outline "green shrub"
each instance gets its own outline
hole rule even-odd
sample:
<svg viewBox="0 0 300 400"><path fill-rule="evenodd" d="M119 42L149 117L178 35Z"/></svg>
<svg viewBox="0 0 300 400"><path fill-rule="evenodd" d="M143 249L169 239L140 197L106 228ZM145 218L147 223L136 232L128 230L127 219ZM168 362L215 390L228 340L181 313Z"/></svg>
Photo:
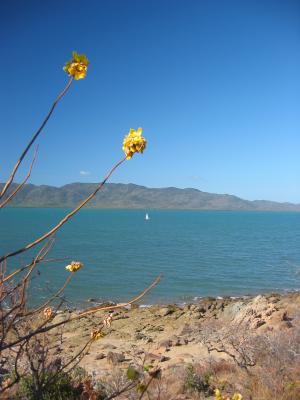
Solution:
<svg viewBox="0 0 300 400"><path fill-rule="evenodd" d="M16 395L16 399L21 400L76 400L80 398L80 390L72 385L72 381L70 376L62 372L58 373L52 372L48 372L39 377L38 381L31 375L27 375L21 378L19 383L18 388Z"/></svg>
<svg viewBox="0 0 300 400"><path fill-rule="evenodd" d="M206 371L202 374L201 375L197 373L193 365L189 364L187 367L186 371L185 382L185 389L191 392L201 392L206 394L207 395L211 395L214 393L213 389L210 385L211 372L210 371Z"/></svg>

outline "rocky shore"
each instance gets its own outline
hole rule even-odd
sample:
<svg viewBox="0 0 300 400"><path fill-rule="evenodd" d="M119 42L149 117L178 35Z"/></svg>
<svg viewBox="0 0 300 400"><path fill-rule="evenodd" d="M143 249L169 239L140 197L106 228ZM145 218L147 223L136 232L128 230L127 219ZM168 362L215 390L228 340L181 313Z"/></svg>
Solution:
<svg viewBox="0 0 300 400"><path fill-rule="evenodd" d="M233 340L239 341L271 332L285 332L299 326L300 304L300 293L291 293L286 295L272 294L240 299L224 298L225 299L204 298L193 304L182 306L174 305L142 307L135 305L130 309L119 309L114 312L112 318L112 324L104 329L106 336L94 342L88 353L79 364L92 375L98 377L103 375L117 367L123 369L127 368L134 363L141 362L153 365L158 365L165 372L173 370L178 366L209 362L213 360L224 360L236 357L233 361L237 361L240 354L233 354L226 346L231 339L231 345ZM91 331L102 323L109 313L99 312L94 315L71 323L66 325L62 332L56 332L58 342L56 351L65 355L74 355L89 338ZM58 315L54 320L59 320L63 315Z"/></svg>

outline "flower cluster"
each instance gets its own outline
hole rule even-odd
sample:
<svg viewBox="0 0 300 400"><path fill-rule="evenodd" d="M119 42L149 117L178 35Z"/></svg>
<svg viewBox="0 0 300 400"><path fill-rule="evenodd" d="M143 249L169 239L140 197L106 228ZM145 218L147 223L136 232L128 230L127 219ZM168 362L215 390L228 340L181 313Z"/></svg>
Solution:
<svg viewBox="0 0 300 400"><path fill-rule="evenodd" d="M103 333L101 329L98 329L94 328L91 333L90 335L92 340L97 340L104 337L105 336L106 336L104 332Z"/></svg>
<svg viewBox="0 0 300 400"><path fill-rule="evenodd" d="M123 150L126 155L126 159L131 159L134 153L138 152L141 153L144 151L147 143L145 139L142 135L142 128L139 128L135 131L134 129L130 129L129 133L125 136L123 143Z"/></svg>
<svg viewBox="0 0 300 400"><path fill-rule="evenodd" d="M85 55L81 54L81 55L74 51L73 50L72 56L73 56L72 60L68 61L63 68L65 72L72 76L77 80L85 78L87 72L87 68L89 64L89 61Z"/></svg>
<svg viewBox="0 0 300 400"><path fill-rule="evenodd" d="M46 307L43 311L44 316L46 319L50 319L53 315L54 314L52 308L50 307Z"/></svg>
<svg viewBox="0 0 300 400"><path fill-rule="evenodd" d="M222 396L221 390L217 389L215 391L215 400L242 400L242 396L240 393L236 393L231 397L233 398Z"/></svg>
<svg viewBox="0 0 300 400"><path fill-rule="evenodd" d="M103 319L103 325L106 327L110 327L112 323L112 314L109 314L108 316Z"/></svg>
<svg viewBox="0 0 300 400"><path fill-rule="evenodd" d="M83 263L76 261L72 261L71 264L67 265L66 268L67 270L71 272L75 272L82 268L83 267Z"/></svg>

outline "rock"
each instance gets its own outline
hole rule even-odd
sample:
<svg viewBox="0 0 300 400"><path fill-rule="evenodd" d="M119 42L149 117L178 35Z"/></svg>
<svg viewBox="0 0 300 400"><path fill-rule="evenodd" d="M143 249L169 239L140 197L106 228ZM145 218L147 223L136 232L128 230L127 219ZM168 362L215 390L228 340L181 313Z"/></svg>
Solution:
<svg viewBox="0 0 300 400"><path fill-rule="evenodd" d="M233 322L237 325L244 324L256 329L257 328L265 324L271 317L273 313L277 310L272 303L270 304L265 296L259 295L249 301L238 302L226 307L224 314L228 314L228 310L235 311L235 316L233 313Z"/></svg>
<svg viewBox="0 0 300 400"><path fill-rule="evenodd" d="M164 362L170 360L170 358L163 355L161 356L159 361L162 362Z"/></svg>
<svg viewBox="0 0 300 400"><path fill-rule="evenodd" d="M90 298L86 301L89 302L96 302L96 299L92 298Z"/></svg>
<svg viewBox="0 0 300 400"><path fill-rule="evenodd" d="M282 321L290 321L293 319L289 317L287 311L285 311L284 313L283 311L282 317Z"/></svg>
<svg viewBox="0 0 300 400"><path fill-rule="evenodd" d="M170 347L171 347L172 343L169 339L164 339L166 340L163 340L158 343L158 347L161 349L166 349Z"/></svg>
<svg viewBox="0 0 300 400"><path fill-rule="evenodd" d="M100 360L105 358L107 356L103 353L98 353L95 358L95 360Z"/></svg>
<svg viewBox="0 0 300 400"><path fill-rule="evenodd" d="M176 320L177 319L178 319L186 313L182 310L181 310L179 311L177 311L174 315Z"/></svg>
<svg viewBox="0 0 300 400"><path fill-rule="evenodd" d="M145 353L145 358L146 360L151 362L152 364L155 360L156 361L161 359L161 355L159 355L152 353L147 353L146 355Z"/></svg>
<svg viewBox="0 0 300 400"><path fill-rule="evenodd" d="M161 308L158 313L158 315L161 315L159 316L164 317L173 313L173 312L170 308L164 307L165 308Z"/></svg>
<svg viewBox="0 0 300 400"><path fill-rule="evenodd" d="M118 315L118 316L113 318L113 320L118 320L127 319L131 318L127 315L123 314L122 315Z"/></svg>
<svg viewBox="0 0 300 400"><path fill-rule="evenodd" d="M102 348L105 349L111 350L116 349L116 346L113 345L109 343L104 343L103 345L102 343Z"/></svg>
<svg viewBox="0 0 300 400"><path fill-rule="evenodd" d="M259 319L255 321L254 321L252 326L255 330L256 329L260 327L265 324L266 324L266 321Z"/></svg>
<svg viewBox="0 0 300 400"><path fill-rule="evenodd" d="M200 319L204 317L204 315L200 312L196 312L193 314L193 318L198 319Z"/></svg>
<svg viewBox="0 0 300 400"><path fill-rule="evenodd" d="M109 352L107 355L107 361L113 365L115 365L121 363L125 360L125 357L123 353L121 353Z"/></svg>
<svg viewBox="0 0 300 400"><path fill-rule="evenodd" d="M180 338L180 344L183 345L187 345L188 343L188 339L184 338Z"/></svg>
<svg viewBox="0 0 300 400"><path fill-rule="evenodd" d="M163 332L165 328L162 326L151 326L146 330L149 332Z"/></svg>
<svg viewBox="0 0 300 400"><path fill-rule="evenodd" d="M137 332L134 336L134 339L137 340L143 340L147 342L148 343L154 342L152 341L154 340L150 337L141 332Z"/></svg>
<svg viewBox="0 0 300 400"><path fill-rule="evenodd" d="M170 339L163 340L158 343L158 347L159 349L167 351L170 347L177 346L186 345L188 342L188 340L184 338L174 335L169 338Z"/></svg>
<svg viewBox="0 0 300 400"><path fill-rule="evenodd" d="M180 337L179 337L175 335L174 335L170 337L171 346L178 346L182 345L183 342Z"/></svg>
<svg viewBox="0 0 300 400"><path fill-rule="evenodd" d="M181 330L178 330L178 335L181 336L189 335L193 333L193 328L188 324L184 324L184 325Z"/></svg>

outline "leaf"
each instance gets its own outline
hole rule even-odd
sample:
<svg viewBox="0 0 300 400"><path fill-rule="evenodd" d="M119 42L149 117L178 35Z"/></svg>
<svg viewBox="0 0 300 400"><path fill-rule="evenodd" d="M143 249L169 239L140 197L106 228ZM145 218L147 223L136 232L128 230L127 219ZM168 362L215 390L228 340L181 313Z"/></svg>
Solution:
<svg viewBox="0 0 300 400"><path fill-rule="evenodd" d="M127 377L129 380L133 380L137 379L138 375L139 375L137 371L132 367L128 367L127 372Z"/></svg>
<svg viewBox="0 0 300 400"><path fill-rule="evenodd" d="M149 370L153 368L153 365L149 364L147 365L146 363L143 368L144 370L144 371L148 372Z"/></svg>
<svg viewBox="0 0 300 400"><path fill-rule="evenodd" d="M145 392L145 391L147 387L143 381L141 381L136 385L136 389L138 393L142 393Z"/></svg>

